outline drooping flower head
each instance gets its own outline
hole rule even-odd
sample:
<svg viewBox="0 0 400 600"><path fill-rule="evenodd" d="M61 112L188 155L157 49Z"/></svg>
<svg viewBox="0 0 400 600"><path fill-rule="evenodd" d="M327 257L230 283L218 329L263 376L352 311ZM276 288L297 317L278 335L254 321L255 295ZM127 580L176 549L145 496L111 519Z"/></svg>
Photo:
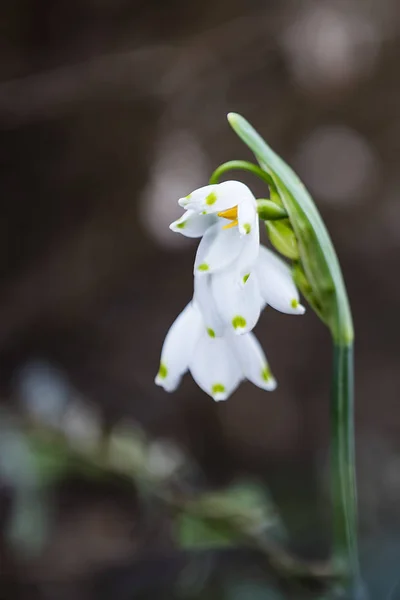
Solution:
<svg viewBox="0 0 400 600"><path fill-rule="evenodd" d="M182 217L171 224L170 228L190 237L203 237L197 252L194 268L194 274L202 275L215 273L235 264L237 272L245 271L256 260L259 243L259 227L256 201L250 189L242 183L237 181L228 181L223 183L203 187L180 199L179 204L187 210Z"/></svg>
<svg viewBox="0 0 400 600"><path fill-rule="evenodd" d="M182 312L169 331L162 350L161 365L155 382L169 391L176 389L183 373L189 370L199 386L216 400L226 399L244 377L261 387L270 390L275 388L276 383L271 375L264 355L256 339L251 332L257 322L261 312L268 304L282 312L294 314L303 314L304 310L299 301L299 296L288 265L270 250L260 244L259 224L256 199L248 187L239 181L229 181L203 187L180 199L179 204L186 210L181 218L171 224L170 229L192 238L201 238L197 251L194 266L194 295L192 303Z"/></svg>
<svg viewBox="0 0 400 600"><path fill-rule="evenodd" d="M182 217L170 225L171 229L189 237L202 237L197 252L194 266L195 284L195 296L203 312L209 313L206 318L210 327L219 331L225 326L232 328L238 335L252 330L257 322L262 308L268 303L279 311L295 314L302 314L304 309L299 302L299 296L288 267L280 258L260 244L259 224L256 200L249 188L239 181L228 181L223 183L202 187L185 198L179 199L179 204L187 209ZM210 297L217 310L210 310Z"/></svg>

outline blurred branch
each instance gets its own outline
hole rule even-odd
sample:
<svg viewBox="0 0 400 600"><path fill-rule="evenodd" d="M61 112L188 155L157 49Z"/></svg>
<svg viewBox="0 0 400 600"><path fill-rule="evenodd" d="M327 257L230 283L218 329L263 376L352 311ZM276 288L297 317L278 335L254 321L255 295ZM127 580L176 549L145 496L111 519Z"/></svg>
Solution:
<svg viewBox="0 0 400 600"><path fill-rule="evenodd" d="M142 432L132 429L131 435L113 433L107 438L103 438L96 444L72 444L60 430L44 427L38 423L30 421L27 428L33 451L43 458L43 472L57 477L57 464L63 472L74 467L86 473L111 473L119 475L135 484L144 494L160 502L177 516L182 515L189 516L202 522L212 531L223 531L230 538L262 553L267 559L272 569L282 575L293 578L318 580L323 583L328 583L337 577L330 562L303 560L293 555L279 542L270 536L272 526L276 524L276 514L259 510L254 506L242 506L236 501L238 493L227 490L215 493L196 493L185 484L180 472L184 463L178 459L175 465L161 473L156 467L150 449L156 442L151 444Z"/></svg>

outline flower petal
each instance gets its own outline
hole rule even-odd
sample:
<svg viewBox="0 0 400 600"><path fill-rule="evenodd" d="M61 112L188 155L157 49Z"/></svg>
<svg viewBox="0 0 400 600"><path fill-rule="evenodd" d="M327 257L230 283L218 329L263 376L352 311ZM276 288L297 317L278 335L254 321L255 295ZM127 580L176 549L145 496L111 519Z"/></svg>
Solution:
<svg viewBox="0 0 400 600"><path fill-rule="evenodd" d="M200 212L200 207L205 203L205 199L209 194L213 193L218 184L214 184L201 187L192 192L185 197L179 199L178 204L182 207L188 209L195 210L196 212Z"/></svg>
<svg viewBox="0 0 400 600"><path fill-rule="evenodd" d="M249 274L255 266L258 258L260 245L260 240L259 223L257 218L254 226L249 235L242 237L243 241L242 250L236 264L238 273L240 278L247 280Z"/></svg>
<svg viewBox="0 0 400 600"><path fill-rule="evenodd" d="M205 329L210 337L219 337L224 334L225 324L218 312L211 289L211 276L207 275L203 276L195 275L194 280L194 301L201 313Z"/></svg>
<svg viewBox="0 0 400 600"><path fill-rule="evenodd" d="M213 215L201 215L196 212L188 209L179 219L170 224L170 228L172 231L180 233L185 236L191 238L195 238L202 237L208 228L216 222L216 217Z"/></svg>
<svg viewBox="0 0 400 600"><path fill-rule="evenodd" d="M211 338L204 333L200 338L194 352L189 368L194 380L201 389L208 394L216 401L226 400L238 386L243 377L240 367L225 338Z"/></svg>
<svg viewBox="0 0 400 600"><path fill-rule="evenodd" d="M229 339L233 351L240 365L245 377L255 385L263 389L270 391L274 390L277 385L276 381L271 373L266 357L255 335L251 333L240 336L231 335Z"/></svg>
<svg viewBox="0 0 400 600"><path fill-rule="evenodd" d="M194 349L198 341L204 326L203 325L201 315L198 309L190 302L176 319L170 328L165 339L162 349L159 371L155 379L156 384L163 387L168 392L174 391L178 386L183 375L187 371L192 355Z"/></svg>
<svg viewBox="0 0 400 600"><path fill-rule="evenodd" d="M260 246L258 259L256 265L256 272L261 295L264 301L279 311L290 314L304 314L305 309L299 302L299 293L293 281L291 271L288 265L274 253L270 250L263 246Z"/></svg>
<svg viewBox="0 0 400 600"><path fill-rule="evenodd" d="M220 219L216 224L211 226L204 235L199 245L196 256L194 268L194 273L199 275L206 274L210 274L225 268L235 261L240 254L243 248L243 243L246 238L242 238L239 233L237 228L223 229L223 223Z"/></svg>
<svg viewBox="0 0 400 600"><path fill-rule="evenodd" d="M236 268L230 268L213 275L211 281L211 289L218 312L227 325L229 330L239 335L251 331L256 324L260 315L261 301L257 278L251 274L246 278L246 283L242 285Z"/></svg>
<svg viewBox="0 0 400 600"><path fill-rule="evenodd" d="M221 183L202 187L189 194L186 198L182 198L178 201L181 206L188 208L197 212L208 214L213 213L217 213L239 205L243 202L252 202L256 205L255 199L249 188L241 182L232 180Z"/></svg>
<svg viewBox="0 0 400 600"><path fill-rule="evenodd" d="M249 235L255 226L257 220L258 223L257 210L257 206L255 198L252 196L244 199L238 206L238 224L239 232L243 235Z"/></svg>

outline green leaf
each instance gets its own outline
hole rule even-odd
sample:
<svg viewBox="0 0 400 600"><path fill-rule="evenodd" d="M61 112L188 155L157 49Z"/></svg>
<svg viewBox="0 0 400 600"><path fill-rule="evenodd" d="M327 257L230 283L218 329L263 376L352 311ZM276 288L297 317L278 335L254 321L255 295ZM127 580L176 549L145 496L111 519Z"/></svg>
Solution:
<svg viewBox="0 0 400 600"><path fill-rule="evenodd" d="M336 342L349 343L354 337L351 313L340 267L332 242L315 204L303 184L294 172L267 144L252 126L242 116L231 112L228 116L229 123L237 134L254 153L261 167L272 179L287 212L297 239L301 263L306 279L312 288L312 296L318 304L318 311L315 305L311 305L328 326Z"/></svg>

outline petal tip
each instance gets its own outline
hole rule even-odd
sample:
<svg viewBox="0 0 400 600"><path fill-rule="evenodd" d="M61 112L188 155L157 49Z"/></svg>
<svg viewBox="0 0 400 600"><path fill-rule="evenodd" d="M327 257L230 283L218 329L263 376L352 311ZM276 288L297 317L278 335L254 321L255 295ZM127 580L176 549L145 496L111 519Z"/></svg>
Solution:
<svg viewBox="0 0 400 600"><path fill-rule="evenodd" d="M228 396L227 390L226 389L224 385L219 383L217 383L212 386L211 391L211 395L214 401L218 402L227 400Z"/></svg>
<svg viewBox="0 0 400 600"><path fill-rule="evenodd" d="M242 316L241 315L237 315L232 319L231 324L232 326L236 335L242 335L246 333L250 330L247 323L246 319Z"/></svg>
<svg viewBox="0 0 400 600"><path fill-rule="evenodd" d="M162 387L165 391L170 393L175 391L179 385L179 381L171 381L167 380L159 374L157 374L154 380L154 382L157 386Z"/></svg>
<svg viewBox="0 0 400 600"><path fill-rule="evenodd" d="M293 298L290 302L290 304L288 312L292 313L293 314L297 314L301 315L305 313L306 310L304 306L300 304L297 298Z"/></svg>
<svg viewBox="0 0 400 600"><path fill-rule="evenodd" d="M216 393L218 394L214 394L212 397L215 402L226 401L228 397L226 394L220 393Z"/></svg>
<svg viewBox="0 0 400 600"><path fill-rule="evenodd" d="M176 221L175 221L169 225L169 229L175 233L179 233L184 234L183 230L185 229L186 222L185 220L181 221L180 219Z"/></svg>
<svg viewBox="0 0 400 600"><path fill-rule="evenodd" d="M239 224L239 232L241 236L241 237L246 236L250 234L252 230L252 225L249 223Z"/></svg>
<svg viewBox="0 0 400 600"><path fill-rule="evenodd" d="M267 382L265 382L265 389L268 391L275 391L277 387L277 381L273 377Z"/></svg>
<svg viewBox="0 0 400 600"><path fill-rule="evenodd" d="M277 382L273 375L272 374L267 364L262 370L261 373L262 384L262 388L268 391L274 391L277 387Z"/></svg>
<svg viewBox="0 0 400 600"><path fill-rule="evenodd" d="M306 311L306 309L303 305L299 304L297 308L297 314L303 315Z"/></svg>
<svg viewBox="0 0 400 600"><path fill-rule="evenodd" d="M294 299L294 300L291 301L290 308L290 312L293 314L301 315L305 313L306 311L305 307L298 302L298 301Z"/></svg>
<svg viewBox="0 0 400 600"><path fill-rule="evenodd" d="M242 328L239 327L234 329L234 334L237 336L241 336L246 334L249 333L250 330L243 328Z"/></svg>
<svg viewBox="0 0 400 600"><path fill-rule="evenodd" d="M165 390L166 388L166 383L164 379L158 374L157 374L154 380L154 383L158 386L163 387Z"/></svg>

